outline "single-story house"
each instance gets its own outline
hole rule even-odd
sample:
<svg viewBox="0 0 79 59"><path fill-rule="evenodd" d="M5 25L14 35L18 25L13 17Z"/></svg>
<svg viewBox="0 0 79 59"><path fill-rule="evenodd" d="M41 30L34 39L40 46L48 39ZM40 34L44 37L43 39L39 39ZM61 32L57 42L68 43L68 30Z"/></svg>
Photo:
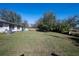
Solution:
<svg viewBox="0 0 79 59"><path fill-rule="evenodd" d="M72 34L79 35L79 24L77 24L73 29L72 27L69 31L69 34Z"/></svg>
<svg viewBox="0 0 79 59"><path fill-rule="evenodd" d="M20 31L22 31L22 26L11 22L7 22L6 20L0 19L0 33L6 32L9 31L15 32Z"/></svg>

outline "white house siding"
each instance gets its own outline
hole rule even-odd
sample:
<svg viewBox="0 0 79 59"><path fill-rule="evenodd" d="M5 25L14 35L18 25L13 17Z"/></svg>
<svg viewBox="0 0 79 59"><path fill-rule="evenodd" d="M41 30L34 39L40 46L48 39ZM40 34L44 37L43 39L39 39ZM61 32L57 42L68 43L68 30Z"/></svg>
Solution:
<svg viewBox="0 0 79 59"><path fill-rule="evenodd" d="M18 31L17 30L17 26L13 26L15 27L11 30L14 32Z"/></svg>
<svg viewBox="0 0 79 59"><path fill-rule="evenodd" d="M22 27L18 28L20 29L17 28L17 31L22 31Z"/></svg>
<svg viewBox="0 0 79 59"><path fill-rule="evenodd" d="M19 28L19 30L17 26L15 26L14 29L12 29L13 32L22 31L22 27Z"/></svg>
<svg viewBox="0 0 79 59"><path fill-rule="evenodd" d="M3 33L4 32L4 28L2 27L0 27L0 33Z"/></svg>
<svg viewBox="0 0 79 59"><path fill-rule="evenodd" d="M0 29L0 33L6 32L6 30L9 31L10 30L9 25L10 24L3 24L2 28L1 26ZM19 28L16 26L15 25L13 29L11 29L13 32L22 31L22 27Z"/></svg>
<svg viewBox="0 0 79 59"><path fill-rule="evenodd" d="M2 33L6 31L7 30L9 30L9 25L8 24L4 24L1 28L0 26L0 32Z"/></svg>

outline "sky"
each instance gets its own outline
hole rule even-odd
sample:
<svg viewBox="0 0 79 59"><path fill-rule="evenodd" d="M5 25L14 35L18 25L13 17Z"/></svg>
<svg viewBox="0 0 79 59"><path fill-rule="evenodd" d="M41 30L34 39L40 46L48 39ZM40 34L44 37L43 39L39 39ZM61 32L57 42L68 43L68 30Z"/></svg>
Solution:
<svg viewBox="0 0 79 59"><path fill-rule="evenodd" d="M77 3L5 3L7 4L3 3L5 4L1 3L0 5L0 9L8 9L16 12L16 13L21 15L22 19L23 20L27 20L29 24L34 24L38 19L42 17L44 13L50 11L54 13L56 15L57 19L61 19L62 20L70 16L77 15L79 15L79 4Z"/></svg>

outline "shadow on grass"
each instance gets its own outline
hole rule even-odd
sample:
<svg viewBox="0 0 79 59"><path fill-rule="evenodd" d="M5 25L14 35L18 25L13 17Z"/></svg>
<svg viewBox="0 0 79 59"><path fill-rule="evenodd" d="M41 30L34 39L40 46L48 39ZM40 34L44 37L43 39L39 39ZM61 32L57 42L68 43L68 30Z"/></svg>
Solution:
<svg viewBox="0 0 79 59"><path fill-rule="evenodd" d="M22 56L24 56L24 54L19 55Z"/></svg>
<svg viewBox="0 0 79 59"><path fill-rule="evenodd" d="M51 56L60 56L54 53L51 53ZM22 54L19 56L24 56L24 54Z"/></svg>
<svg viewBox="0 0 79 59"><path fill-rule="evenodd" d="M74 46L79 46L79 37L73 36L74 37L69 37L69 39L71 39L75 42L72 42L76 45Z"/></svg>
<svg viewBox="0 0 79 59"><path fill-rule="evenodd" d="M54 53L51 53L51 56L60 56Z"/></svg>
<svg viewBox="0 0 79 59"><path fill-rule="evenodd" d="M71 39L73 44L76 46L79 46L79 36L75 36L63 37L62 35L62 37L54 35L47 35L50 36L58 38L64 39L68 38L66 39Z"/></svg>
<svg viewBox="0 0 79 59"><path fill-rule="evenodd" d="M54 35L47 35L50 36L58 38L64 39L64 37L62 37Z"/></svg>
<svg viewBox="0 0 79 59"><path fill-rule="evenodd" d="M46 31L36 30L38 32L42 32L46 33L50 31Z"/></svg>

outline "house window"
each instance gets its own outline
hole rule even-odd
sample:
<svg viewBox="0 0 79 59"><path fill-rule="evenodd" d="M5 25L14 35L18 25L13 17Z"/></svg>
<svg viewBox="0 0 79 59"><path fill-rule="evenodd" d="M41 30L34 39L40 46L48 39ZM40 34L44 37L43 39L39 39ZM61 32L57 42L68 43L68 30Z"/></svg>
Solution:
<svg viewBox="0 0 79 59"><path fill-rule="evenodd" d="M20 26L17 26L18 29L20 29Z"/></svg>
<svg viewBox="0 0 79 59"><path fill-rule="evenodd" d="M3 26L8 27L9 24L5 24L7 23L3 24Z"/></svg>
<svg viewBox="0 0 79 59"><path fill-rule="evenodd" d="M10 29L14 29L14 25L10 24L9 27Z"/></svg>
<svg viewBox="0 0 79 59"><path fill-rule="evenodd" d="M3 27L3 23L1 21L0 23L0 27Z"/></svg>

